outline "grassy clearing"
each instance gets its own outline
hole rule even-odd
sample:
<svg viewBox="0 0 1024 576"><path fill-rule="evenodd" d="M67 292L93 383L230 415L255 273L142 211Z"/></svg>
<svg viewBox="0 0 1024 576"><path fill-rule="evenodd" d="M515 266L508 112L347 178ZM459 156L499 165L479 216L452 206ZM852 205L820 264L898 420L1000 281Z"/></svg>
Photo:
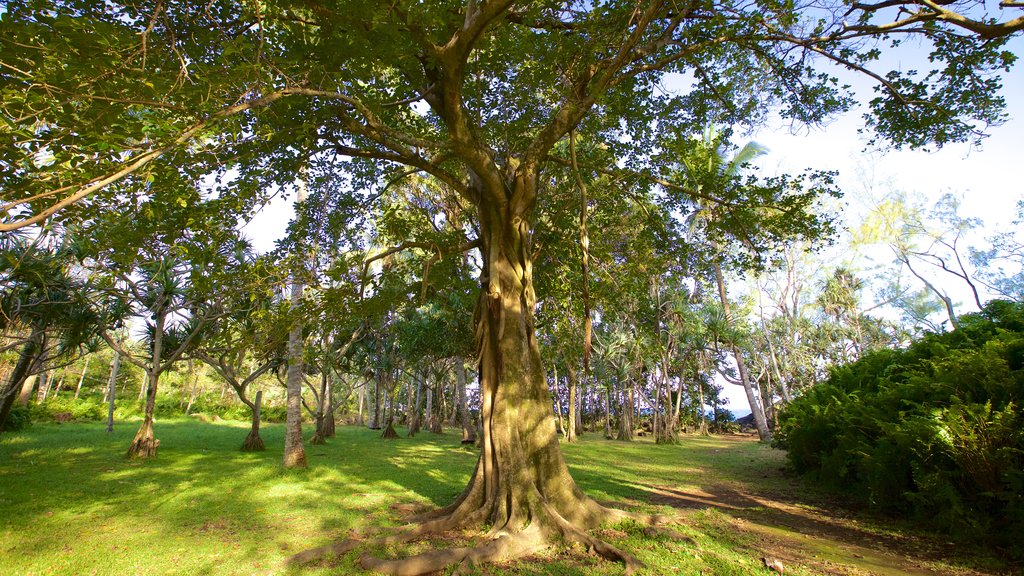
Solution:
<svg viewBox="0 0 1024 576"><path fill-rule="evenodd" d="M0 436L0 574L194 574L198 575L269 574L357 574L357 552L315 567L286 570L281 561L292 554L361 532L371 532L397 525L410 509L446 505L462 490L477 456L474 450L460 447L456 434L420 436L385 442L373 430L339 427L338 436L325 446L306 446L311 466L301 471L280 470L283 427L271 424L262 431L269 450L255 455L237 450L248 429L245 423L208 423L180 419L159 421L156 434L162 441L157 460L131 462L122 457L136 426L125 422L110 436L100 424L36 425L22 432ZM603 529L602 536L642 558L651 574L773 574L761 566L762 555L781 558L788 574L892 574L979 573L928 559L936 553L916 538L906 546L893 542L906 537L828 513L827 497L782 476L783 453L737 437L687 438L680 447L606 441L590 434L579 444L563 446L570 468L581 487L598 500L641 511L676 514L682 540L645 535L642 527L626 524ZM622 567L573 550L556 550L526 562L487 568L489 574L621 575ZM376 553L406 553L427 546L429 542Z"/></svg>

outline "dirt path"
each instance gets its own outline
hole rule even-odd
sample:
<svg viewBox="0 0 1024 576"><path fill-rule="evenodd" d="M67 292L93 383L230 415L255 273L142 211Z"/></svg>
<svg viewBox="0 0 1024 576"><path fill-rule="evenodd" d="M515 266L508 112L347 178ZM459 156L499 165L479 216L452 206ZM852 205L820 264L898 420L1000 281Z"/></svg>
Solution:
<svg viewBox="0 0 1024 576"><path fill-rule="evenodd" d="M687 521L700 523L699 517L709 510L718 511L727 524L725 530L733 532L754 554L779 561L785 567L801 567L813 573L834 575L933 576L937 574L963 576L990 576L1011 574L1011 571L982 571L957 565L958 549L954 544L931 537L906 534L877 520L860 516L837 502L816 502L799 494L772 494L743 483L718 483L704 486L700 489L682 490L666 486L652 486L652 503L677 508Z"/></svg>

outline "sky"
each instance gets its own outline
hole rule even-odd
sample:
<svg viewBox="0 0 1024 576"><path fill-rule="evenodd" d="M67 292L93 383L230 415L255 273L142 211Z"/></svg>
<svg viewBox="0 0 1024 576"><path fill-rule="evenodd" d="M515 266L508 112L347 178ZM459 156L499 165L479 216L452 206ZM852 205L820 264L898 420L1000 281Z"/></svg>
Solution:
<svg viewBox="0 0 1024 576"><path fill-rule="evenodd" d="M929 205L947 192L961 196L963 215L982 218L985 234L1010 229L1018 201L1024 197L1024 62L1019 62L1003 80L1009 118L1005 124L987 129L988 136L980 148L967 144L953 144L932 152L921 151L867 150L867 139L856 131L862 126L863 109L855 110L836 119L827 126L794 130L785 121L775 121L735 140L740 144L752 140L768 148L768 153L755 161L763 174L797 173L807 168L839 171L838 185L843 191L844 217L848 224L855 224L870 208L872 195L877 198L890 189L924 197ZM257 250L264 253L273 248L275 240L281 237L294 213L290 200L279 198L258 213L242 230L251 237ZM747 401L740 386L725 385L726 406L738 416L750 413ZM1010 50L1024 58L1024 39L1017 38L1010 45ZM860 79L854 79L849 82L857 87L864 102L870 91ZM920 63L893 60L896 67L912 67Z"/></svg>

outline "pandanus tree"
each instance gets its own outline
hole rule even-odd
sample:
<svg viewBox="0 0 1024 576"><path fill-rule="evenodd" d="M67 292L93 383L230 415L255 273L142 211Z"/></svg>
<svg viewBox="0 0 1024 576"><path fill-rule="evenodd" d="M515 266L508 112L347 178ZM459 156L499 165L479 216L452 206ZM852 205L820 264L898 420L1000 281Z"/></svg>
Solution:
<svg viewBox="0 0 1024 576"><path fill-rule="evenodd" d="M472 214L481 270L476 323L483 421L481 456L466 491L449 507L405 536L487 523L493 537L481 545L386 562L366 558L363 565L386 572L427 572L461 560L484 561L527 554L555 540L579 541L634 568L637 561L585 531L602 522L625 516L586 497L571 478L558 446L533 317L536 300L533 234L544 169L559 158L554 146L577 130L614 150L622 162L604 168L655 184L667 181L667 165L652 154L671 134L690 134L708 123L755 124L775 110L798 123L818 123L855 103L823 65L833 64L865 74L881 91L871 103L868 128L896 145L944 144L978 137L979 127L1002 119L999 75L1016 59L1004 46L1024 25L1014 2L999 19L921 0L827 6L776 2L576 2L492 0L373 3L358 0L299 6L274 2L242 5L215 0L200 8L176 3L59 2L8 2L0 26L5 45L4 113L15 128L5 133L0 183L5 201L0 231L31 226L76 203L79 214L113 209L121 202L110 183L144 179L147 168L169 160L194 177L217 171L233 179L219 197L245 203L264 198L272 183L294 181L299 159L352 176L338 179L335 193L374 202L376 189L412 171L427 173L454 191ZM883 70L878 57L913 37L931 47L928 74ZM749 200L706 195L708 199L738 210ZM665 90L677 78L693 79ZM32 161L47 152L52 162Z"/></svg>
<svg viewBox="0 0 1024 576"><path fill-rule="evenodd" d="M231 388L252 413L252 423L250 431L242 444L242 451L262 451L265 446L260 434L262 390L250 398L250 386L263 376L278 368L284 361L286 339L285 315L282 309L284 304L275 290L275 281L280 275L268 258L256 258L250 252L246 243L239 241L227 260L227 266L216 271L215 276L216 289L209 292L204 307L216 313L217 319L209 325L187 355L200 359L212 368Z"/></svg>
<svg viewBox="0 0 1024 576"><path fill-rule="evenodd" d="M92 286L76 265L79 256L75 242L66 236L62 238L39 238L33 241L14 235L0 240L0 329L2 337L0 350L19 349L18 360L5 382L0 383L0 431L2 431L17 395L29 377L43 369L46 363L63 358L73 358L96 342L101 321Z"/></svg>

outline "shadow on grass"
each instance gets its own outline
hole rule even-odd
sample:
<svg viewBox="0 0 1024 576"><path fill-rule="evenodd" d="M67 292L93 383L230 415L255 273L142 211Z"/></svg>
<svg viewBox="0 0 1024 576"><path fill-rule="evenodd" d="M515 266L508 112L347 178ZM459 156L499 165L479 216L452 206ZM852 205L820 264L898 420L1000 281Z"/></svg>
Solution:
<svg viewBox="0 0 1024 576"><path fill-rule="evenodd" d="M0 555L18 560L0 573L20 573L19 566L44 566L59 573L118 573L119 559L134 566L143 558L157 566L164 563L189 573L214 573L225 558L266 558L269 548L280 558L308 546L308 542L341 537L349 531L394 522L388 503L410 501L441 507L461 492L476 456L457 448L447 448L427 436L390 442L378 440L376 432L357 428L339 428L337 438L322 446L306 446L312 465L306 470L282 471L283 426L267 425L262 433L269 449L261 453L243 453L238 450L248 428L240 423L201 423L185 419L156 422L156 435L162 442L156 459L134 462L123 457L138 423L123 423L109 436L100 424L38 425L23 432L0 437ZM247 574L269 566L265 565L239 571Z"/></svg>

